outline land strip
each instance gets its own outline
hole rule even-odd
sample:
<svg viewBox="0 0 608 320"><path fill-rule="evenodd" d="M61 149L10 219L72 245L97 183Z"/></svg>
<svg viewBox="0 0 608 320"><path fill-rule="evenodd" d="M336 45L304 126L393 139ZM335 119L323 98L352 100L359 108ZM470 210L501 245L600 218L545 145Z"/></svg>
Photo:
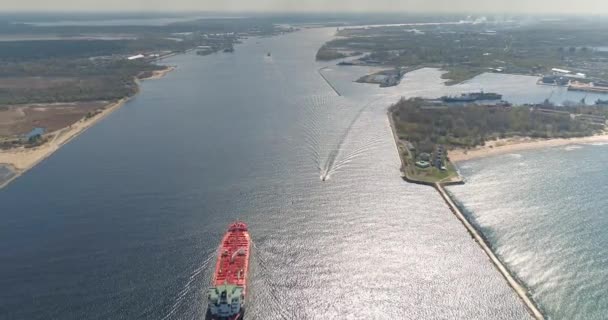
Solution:
<svg viewBox="0 0 608 320"><path fill-rule="evenodd" d="M608 143L608 133L602 133L592 136L572 138L544 139L536 139L525 137L517 137L497 140L489 142L485 146L481 146L471 149L466 149L458 148L450 151L450 160L453 162L461 162L485 157L501 155L527 150L532 150L577 144Z"/></svg>
<svg viewBox="0 0 608 320"><path fill-rule="evenodd" d="M444 187L445 186L465 183L459 175L455 176L448 180L441 180L434 182L429 179L420 179L419 177L409 175L405 168L409 165L403 153L403 143L400 139L395 128L394 120L392 115L389 110L389 121L401 163L402 169L402 178L409 183L421 184L433 187L437 190L452 212L476 241L489 258L493 264L520 298L532 316L536 319L543 320L544 316L534 301L530 297L528 291L511 273L495 254L482 234L468 219L460 210Z"/></svg>
<svg viewBox="0 0 608 320"><path fill-rule="evenodd" d="M29 148L23 147L4 150L0 150L0 165L9 169L15 173L9 179L4 181L0 184L0 188L3 188L23 174L51 155L64 145L68 143L73 139L127 103L132 97L126 97L114 102L109 103L100 110L91 116L85 117L68 126L43 135L48 140L40 145ZM175 67L167 67L166 69L157 71L149 77L137 80L150 80L159 79L175 69Z"/></svg>
<svg viewBox="0 0 608 320"><path fill-rule="evenodd" d="M340 92L335 88L333 84L329 81L323 73L322 71L328 68L329 67L322 67L324 68L320 68L318 71L319 74L332 90L339 96L341 96Z"/></svg>
<svg viewBox="0 0 608 320"><path fill-rule="evenodd" d="M491 104L483 104L471 103L457 107L441 101L416 98L407 100L402 99L389 109L389 116L398 151L402 161L402 173L405 179L425 183L461 182L462 180L453 164L454 161L461 161L473 156L489 155L512 151L516 148L532 148L541 146L560 145L586 142L600 142L606 140L606 121L608 117L608 109L602 105L591 106L581 105L562 107L547 104L516 106L507 103ZM532 141L536 143L521 143Z"/></svg>
<svg viewBox="0 0 608 320"><path fill-rule="evenodd" d="M489 72L545 76L570 77L577 80L579 84L571 86L570 90L584 90L596 92L608 92L604 79L608 79L608 51L603 49L602 37L606 32L606 25L595 21L586 21L574 18L557 21L549 21L530 23L522 21L500 21L466 22L458 24L400 25L369 26L346 28L337 31L336 37L319 48L317 60L345 59L352 52L363 53L362 57L338 62L343 65L360 65L393 68L421 66L433 66L448 71L441 76L447 80L446 85L453 85L470 79L485 72Z"/></svg>

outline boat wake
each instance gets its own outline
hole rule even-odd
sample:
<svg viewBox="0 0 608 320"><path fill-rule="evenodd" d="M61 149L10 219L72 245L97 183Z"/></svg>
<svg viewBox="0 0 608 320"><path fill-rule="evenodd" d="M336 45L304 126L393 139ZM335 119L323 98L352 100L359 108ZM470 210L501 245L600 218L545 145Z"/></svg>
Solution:
<svg viewBox="0 0 608 320"><path fill-rule="evenodd" d="M279 67L273 64L271 68L277 79L278 93L284 95L284 101L298 105L301 113L299 117L300 125L300 131L303 135L304 148L314 163L319 173L319 179L325 182L340 170L351 164L353 160L374 148L379 142L383 141L384 136L364 137L355 141L351 139L357 130L365 130L365 127L358 127L361 117L372 105L386 96L382 96L366 103L362 103L340 95L327 79L322 74L323 68L317 71L332 88L337 95L329 94L324 89L320 95L308 95L302 98L303 100L292 102L294 98L285 96L285 92L289 92L283 87L289 82ZM361 136L368 136L368 132Z"/></svg>
<svg viewBox="0 0 608 320"><path fill-rule="evenodd" d="M320 181L328 181L332 175L350 164L353 160L374 148L380 142L385 138L378 135L369 137L369 133L365 131L365 124L360 121L365 112L379 99L367 103L362 106L358 106L347 98L326 95L322 96L309 96L301 103L304 114L302 117L303 121L301 125L306 148L319 172Z"/></svg>
<svg viewBox="0 0 608 320"><path fill-rule="evenodd" d="M304 145L307 152L310 156L316 167L321 172L326 165L326 159L330 158L331 145L336 143L330 138L336 134L332 131L343 122L344 115L348 113L351 108L346 103L346 99L325 95L315 95L306 97L301 103L303 114L300 118L301 120L301 131L304 136Z"/></svg>
<svg viewBox="0 0 608 320"><path fill-rule="evenodd" d="M211 279L212 275L213 268L209 268L217 257L217 252L213 251L207 255L199 267L192 271L187 281L178 294L175 299L173 304L168 312L161 320L165 320L170 319L177 314L178 310L184 305L184 301L188 298L191 293L193 293L193 289L200 288L200 285L196 285L199 281L203 281L206 285L205 279Z"/></svg>
<svg viewBox="0 0 608 320"><path fill-rule="evenodd" d="M317 153L318 165L320 173L320 180L325 181L329 180L333 174L350 163L359 156L373 149L379 143L384 140L382 136L376 136L360 139L352 139L357 132L365 132L365 127L358 127L361 117L370 106L380 99L377 99L366 104L359 108L345 128L343 132L339 134L337 142L333 144L322 165ZM349 145L349 148L344 147L351 139L354 145ZM349 108L350 113L352 113L353 108Z"/></svg>
<svg viewBox="0 0 608 320"><path fill-rule="evenodd" d="M247 309L246 313L254 318L259 318L260 315L263 315L263 319L276 319L287 320L296 318L293 313L286 308L289 302L283 297L277 294L276 286L271 280L275 278L267 261L264 257L263 251L259 249L254 241L252 241L252 252L249 278L251 283L246 300Z"/></svg>

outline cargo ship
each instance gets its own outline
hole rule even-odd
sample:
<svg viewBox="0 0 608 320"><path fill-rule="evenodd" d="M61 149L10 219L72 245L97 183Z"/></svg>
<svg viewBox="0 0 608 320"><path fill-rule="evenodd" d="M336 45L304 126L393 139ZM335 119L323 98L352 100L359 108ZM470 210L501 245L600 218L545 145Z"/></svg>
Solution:
<svg viewBox="0 0 608 320"><path fill-rule="evenodd" d="M208 292L208 298L207 319L216 320L242 320L245 312L244 304L245 300L251 243L247 224L240 222L235 222L230 225L220 244L212 286Z"/></svg>
<svg viewBox="0 0 608 320"><path fill-rule="evenodd" d="M502 100L502 95L495 93L486 93L482 91L478 92L462 94L459 96L444 96L440 98L444 102L473 102L483 100Z"/></svg>

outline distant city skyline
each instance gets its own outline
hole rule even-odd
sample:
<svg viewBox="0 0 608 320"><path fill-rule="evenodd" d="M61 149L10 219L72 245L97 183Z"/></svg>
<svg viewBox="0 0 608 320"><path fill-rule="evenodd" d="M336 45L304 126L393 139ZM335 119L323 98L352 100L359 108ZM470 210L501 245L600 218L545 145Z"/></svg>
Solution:
<svg viewBox="0 0 608 320"><path fill-rule="evenodd" d="M52 1L42 0L0 0L2 11L151 11L198 11L259 12L389 12L484 13L573 14L608 14L608 1L600 0L581 0L574 2L570 0L403 0L257 0L126 0L56 0Z"/></svg>

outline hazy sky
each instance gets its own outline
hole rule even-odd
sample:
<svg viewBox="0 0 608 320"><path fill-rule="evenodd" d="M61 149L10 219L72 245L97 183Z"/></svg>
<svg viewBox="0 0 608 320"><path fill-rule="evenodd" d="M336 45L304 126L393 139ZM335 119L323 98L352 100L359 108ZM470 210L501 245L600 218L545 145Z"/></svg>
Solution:
<svg viewBox="0 0 608 320"><path fill-rule="evenodd" d="M185 10L208 11L313 11L317 12L330 11L338 12L343 11L350 11L363 12L367 11L410 12L497 12L520 13L581 13L608 14L608 0L0 0L0 11L28 10L43 11L47 10L62 11L89 11L93 10L116 11L180 11Z"/></svg>

